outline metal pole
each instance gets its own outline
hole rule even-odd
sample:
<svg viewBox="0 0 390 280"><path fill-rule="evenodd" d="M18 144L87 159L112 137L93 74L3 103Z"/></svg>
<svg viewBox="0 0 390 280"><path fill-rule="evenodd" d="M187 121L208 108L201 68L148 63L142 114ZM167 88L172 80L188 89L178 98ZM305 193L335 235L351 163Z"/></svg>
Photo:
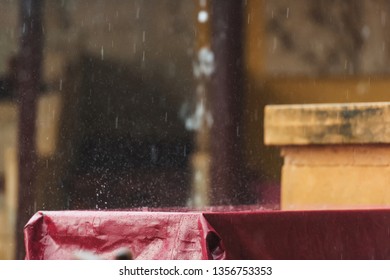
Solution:
<svg viewBox="0 0 390 280"><path fill-rule="evenodd" d="M24 226L33 214L35 210L33 206L35 198L34 184L36 164L35 139L36 101L40 90L41 78L43 38L42 14L43 0L20 0L20 46L18 59L17 84L17 100L19 108L19 128L18 132L19 144L18 148L19 156L19 176L18 205L16 236L17 239L16 254L17 259L24 259L25 255L23 230Z"/></svg>
<svg viewBox="0 0 390 280"><path fill-rule="evenodd" d="M212 0L212 10L212 48L215 59L215 72L212 79L212 89L210 93L213 122L211 130L211 148L212 158L211 167L212 201L212 205L231 204L239 204L243 202L242 195L244 190L242 190L241 173L242 158L241 157L241 129L240 125L242 110L243 88L242 84L243 62L243 49L242 45L243 39L243 1L231 0Z"/></svg>

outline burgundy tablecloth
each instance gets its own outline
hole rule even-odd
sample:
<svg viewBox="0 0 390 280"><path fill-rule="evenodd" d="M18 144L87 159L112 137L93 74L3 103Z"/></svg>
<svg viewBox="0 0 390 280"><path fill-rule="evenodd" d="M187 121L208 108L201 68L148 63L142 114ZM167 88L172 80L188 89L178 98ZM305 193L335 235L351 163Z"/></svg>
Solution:
<svg viewBox="0 0 390 280"><path fill-rule="evenodd" d="M74 253L83 250L109 257L117 248L129 247L137 259L390 259L390 209L378 210L303 211L237 211L215 212L211 211L199 212L107 211L43 211L36 214L25 227L26 259L70 259L74 257Z"/></svg>

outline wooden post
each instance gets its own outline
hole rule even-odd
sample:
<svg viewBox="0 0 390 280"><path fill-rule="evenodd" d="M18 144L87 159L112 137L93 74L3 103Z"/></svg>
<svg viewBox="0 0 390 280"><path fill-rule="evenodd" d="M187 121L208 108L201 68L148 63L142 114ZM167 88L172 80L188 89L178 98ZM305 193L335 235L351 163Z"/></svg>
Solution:
<svg viewBox="0 0 390 280"><path fill-rule="evenodd" d="M24 226L28 220L34 213L34 184L36 157L35 142L36 100L40 90L43 40L42 12L43 4L43 0L20 0L20 28L21 32L20 43L20 51L18 59L17 88L17 100L19 107L19 144L18 148L19 156L19 186L18 211L16 227L17 241L17 250L16 255L18 259L23 259L25 254L24 249L24 243L23 230Z"/></svg>
<svg viewBox="0 0 390 280"><path fill-rule="evenodd" d="M212 205L227 204L235 204L242 203L244 190L241 187L241 173L240 166L242 165L241 148L241 119L243 92L242 81L243 65L243 49L242 45L243 39L243 13L244 9L242 1L232 0L213 0L211 8L212 30L212 49L215 59L215 71L212 80L212 88L210 94L213 123L211 130L211 152L212 156L211 167Z"/></svg>

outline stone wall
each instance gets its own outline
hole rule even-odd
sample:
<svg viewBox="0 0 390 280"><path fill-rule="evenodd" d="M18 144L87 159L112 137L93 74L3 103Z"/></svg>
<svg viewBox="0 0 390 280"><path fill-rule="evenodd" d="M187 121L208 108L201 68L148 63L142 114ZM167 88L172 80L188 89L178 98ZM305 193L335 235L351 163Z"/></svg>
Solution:
<svg viewBox="0 0 390 280"><path fill-rule="evenodd" d="M284 0L266 0L264 14L266 21L265 29L266 39L266 70L272 75L298 75L302 76L339 75L359 75L386 74L390 73L390 53L388 32L390 24L390 2L382 0L360 0L354 1L332 0L321 0L317 1L305 0L292 1Z"/></svg>

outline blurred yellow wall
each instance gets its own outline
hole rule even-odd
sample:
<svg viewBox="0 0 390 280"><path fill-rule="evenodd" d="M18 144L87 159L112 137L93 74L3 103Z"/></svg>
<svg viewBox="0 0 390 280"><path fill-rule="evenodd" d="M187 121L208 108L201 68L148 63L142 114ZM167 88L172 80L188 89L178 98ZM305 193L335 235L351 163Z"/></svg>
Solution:
<svg viewBox="0 0 390 280"><path fill-rule="evenodd" d="M246 54L246 84L244 118L245 135L244 139L246 163L251 171L261 174L265 181L280 182L280 173L282 162L278 148L266 147L263 142L263 115L264 106L268 104L328 103L389 101L390 79L385 74L331 75L277 75L267 72L266 62L267 58L267 45L265 31L265 16L266 0L248 0L247 8L245 50Z"/></svg>

